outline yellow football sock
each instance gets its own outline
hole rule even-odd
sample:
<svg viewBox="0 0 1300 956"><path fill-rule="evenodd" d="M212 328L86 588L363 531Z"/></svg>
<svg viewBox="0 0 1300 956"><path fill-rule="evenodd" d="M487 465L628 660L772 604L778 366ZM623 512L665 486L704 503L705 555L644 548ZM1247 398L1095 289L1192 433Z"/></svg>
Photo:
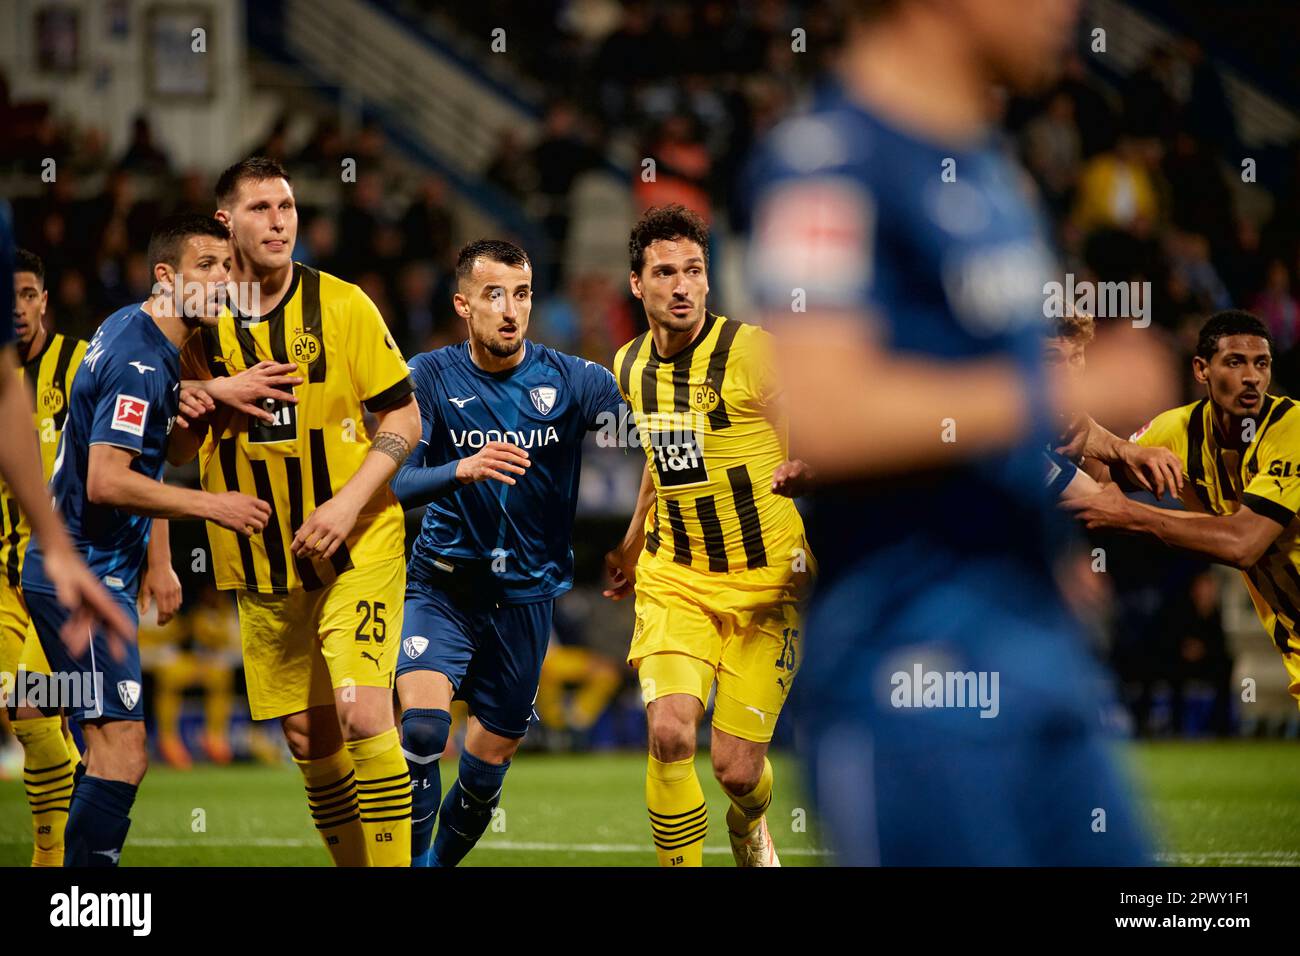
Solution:
<svg viewBox="0 0 1300 956"><path fill-rule="evenodd" d="M755 788L745 795L738 796L728 793L732 805L727 810L726 818L729 831L738 836L746 836L756 828L770 805L773 787L773 767L765 756L763 771Z"/></svg>
<svg viewBox="0 0 1300 956"><path fill-rule="evenodd" d="M316 826L336 866L363 867L369 863L365 838L358 811L355 773L348 751L342 748L334 754L324 758L305 760L295 759L304 777L309 807Z"/></svg>
<svg viewBox="0 0 1300 956"><path fill-rule="evenodd" d="M708 811L692 757L669 763L662 762L651 755L648 759L646 783L646 799L659 865L669 867L702 866L703 841L707 832Z"/></svg>
<svg viewBox="0 0 1300 956"><path fill-rule="evenodd" d="M24 747L24 780L33 821L34 846L32 867L61 867L64 855L64 833L73 786L74 761L68 752L60 717L54 716L13 720L14 734Z"/></svg>
<svg viewBox="0 0 1300 956"><path fill-rule="evenodd" d="M391 728L379 735L345 743L355 765L361 824L364 830L372 867L409 867L411 863L411 816L412 802L411 781L396 729Z"/></svg>

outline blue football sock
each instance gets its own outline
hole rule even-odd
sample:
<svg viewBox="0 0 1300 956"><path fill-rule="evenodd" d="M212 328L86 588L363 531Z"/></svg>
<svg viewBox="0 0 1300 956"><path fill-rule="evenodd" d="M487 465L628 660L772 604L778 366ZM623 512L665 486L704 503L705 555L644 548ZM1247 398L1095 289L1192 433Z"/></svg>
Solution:
<svg viewBox="0 0 1300 956"><path fill-rule="evenodd" d="M464 751L461 756L458 779L448 791L440 809L440 822L432 853L434 866L455 866L461 861L486 830L491 820L493 811L499 802L505 775L510 765L510 761L496 765L485 762Z"/></svg>
<svg viewBox="0 0 1300 956"><path fill-rule="evenodd" d="M80 779L73 793L65 831L65 867L94 867L117 866L130 824L129 815L138 789L135 785L96 777L87 774Z"/></svg>
<svg viewBox="0 0 1300 956"><path fill-rule="evenodd" d="M452 716L447 710L426 708L409 708L403 712L401 723L402 749L407 762L412 784L412 839L411 853L413 866L429 866L428 854L441 795L439 760L447 744Z"/></svg>

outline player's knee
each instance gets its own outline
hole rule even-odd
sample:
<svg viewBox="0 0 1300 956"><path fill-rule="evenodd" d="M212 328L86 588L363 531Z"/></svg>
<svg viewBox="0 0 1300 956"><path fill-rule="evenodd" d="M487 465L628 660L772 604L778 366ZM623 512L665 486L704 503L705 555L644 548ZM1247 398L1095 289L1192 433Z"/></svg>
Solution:
<svg viewBox="0 0 1300 956"><path fill-rule="evenodd" d="M746 760L720 760L715 754L713 767L715 777L721 786L729 793L736 796L742 796L753 791L759 784L762 774L762 765L753 766Z"/></svg>
<svg viewBox="0 0 1300 956"><path fill-rule="evenodd" d="M664 762L674 762L694 756L695 748L696 728L692 722L670 712L652 713L649 719L649 738L651 754L657 759Z"/></svg>
<svg viewBox="0 0 1300 956"><path fill-rule="evenodd" d="M447 710L429 708L410 708L403 713L401 721L401 734L402 746L407 755L426 758L439 756L445 751L449 736L451 717Z"/></svg>

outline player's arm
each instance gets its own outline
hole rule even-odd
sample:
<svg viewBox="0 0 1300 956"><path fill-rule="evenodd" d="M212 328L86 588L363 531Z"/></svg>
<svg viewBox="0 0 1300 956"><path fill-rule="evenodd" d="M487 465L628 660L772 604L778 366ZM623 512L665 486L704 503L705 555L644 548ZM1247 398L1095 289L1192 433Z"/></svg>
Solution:
<svg viewBox="0 0 1300 956"><path fill-rule="evenodd" d="M182 598L181 583L172 566L169 531L169 522L164 519L155 519L152 523L146 559L146 566L141 579L137 601L138 612L142 615L146 614L151 599L157 601L157 622L160 626L170 621L180 606Z"/></svg>
<svg viewBox="0 0 1300 956"><path fill-rule="evenodd" d="M32 425L33 410L26 390L16 385L16 366L12 347L0 350L0 432L8 437L0 443L0 470L22 512L27 516L32 533L42 548L46 575L54 587L60 603L73 612L62 633L73 654L83 651L92 624L99 623L121 640L129 639L132 633L131 624L113 599L87 567L75 548L58 514L52 507L48 489L44 481L39 449Z"/></svg>
<svg viewBox="0 0 1300 956"><path fill-rule="evenodd" d="M1255 565L1286 527L1277 520L1260 513L1247 502L1232 516L1219 516L1158 508L1129 499L1113 484L1095 494L1063 503L1062 507L1070 511L1090 529L1107 528L1150 534L1169 546L1243 570ZM1268 502L1261 504L1257 498L1256 507L1268 508Z"/></svg>
<svg viewBox="0 0 1300 956"><path fill-rule="evenodd" d="M1089 416L1083 416L1070 447L1079 447L1080 454L1108 466L1112 477L1132 488L1142 488L1161 497L1168 491L1176 496L1182 491L1184 478L1181 458L1171 450L1160 446L1147 446L1123 439L1107 430Z"/></svg>
<svg viewBox="0 0 1300 956"><path fill-rule="evenodd" d="M418 356L412 366L412 376L416 383L416 397L421 423L421 436L415 448L402 464L390 482L390 487L404 509L420 507L454 492L466 484L491 479L511 485L516 484L512 474L522 475L530 464L527 451L510 443L494 441L488 443L474 455L442 463L428 463L428 456L434 423L433 401L428 389L422 384L415 368L420 360Z"/></svg>
<svg viewBox="0 0 1300 956"><path fill-rule="evenodd" d="M645 523L657 497L648 460L643 473L635 507L629 526L622 541L605 555L605 566L612 585L603 591L603 595L614 600L620 600L634 590L636 575L635 568L645 541Z"/></svg>
<svg viewBox="0 0 1300 956"><path fill-rule="evenodd" d="M1050 410L1089 405L1104 415L1123 417L1164 397L1166 378L1157 369L1162 361L1151 342L1123 333L1111 333L1133 341L1098 344L1090 356L1089 373L1083 382L1047 382L1041 390L1031 370L1009 358L977 359L947 362L913 357L885 347L860 312L828 311L772 320L782 342L777 361L783 378L794 446L822 481L881 476L907 471L945 466L1019 443L1030 430L1034 417ZM943 440L949 424L956 439ZM1139 387L1152 393L1139 395L1131 389ZM1120 382L1135 381L1127 390Z"/></svg>
<svg viewBox="0 0 1300 956"><path fill-rule="evenodd" d="M259 499L236 492L213 493L174 486L151 479L130 467L137 453L130 448L95 441L90 448L86 489L87 500L97 505L116 508L140 515L157 518L195 518L212 521L230 530L250 536L264 528L271 512L270 506Z"/></svg>
<svg viewBox="0 0 1300 956"><path fill-rule="evenodd" d="M330 557L351 533L362 508L397 472L421 437L421 419L415 397L408 391L401 400L384 408L371 411L377 418L376 433L362 465L333 497L316 508L295 535L291 548L294 556Z"/></svg>

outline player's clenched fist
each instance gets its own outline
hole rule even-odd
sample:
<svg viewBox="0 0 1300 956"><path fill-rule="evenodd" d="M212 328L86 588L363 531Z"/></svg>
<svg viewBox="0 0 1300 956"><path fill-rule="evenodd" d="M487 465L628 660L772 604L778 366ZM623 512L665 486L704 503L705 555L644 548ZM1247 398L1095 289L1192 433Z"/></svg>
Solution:
<svg viewBox="0 0 1300 956"><path fill-rule="evenodd" d="M527 451L513 444L499 441L490 441L476 454L458 461L455 478L463 484L468 484L489 479L494 479L513 486L516 482L512 474L522 475L531 464Z"/></svg>
<svg viewBox="0 0 1300 956"><path fill-rule="evenodd" d="M618 601L634 592L636 579L636 566L641 547L633 547L623 544L606 553L604 560L606 572L611 586L603 590L603 596Z"/></svg>
<svg viewBox="0 0 1300 956"><path fill-rule="evenodd" d="M271 515L271 506L260 499L236 492L213 493L213 504L208 519L232 531L249 536L261 531L265 526Z"/></svg>
<svg viewBox="0 0 1300 956"><path fill-rule="evenodd" d="M190 428L190 422L201 420L215 409L215 402L202 388L188 384L183 384L179 391L178 415L175 423L182 428Z"/></svg>

